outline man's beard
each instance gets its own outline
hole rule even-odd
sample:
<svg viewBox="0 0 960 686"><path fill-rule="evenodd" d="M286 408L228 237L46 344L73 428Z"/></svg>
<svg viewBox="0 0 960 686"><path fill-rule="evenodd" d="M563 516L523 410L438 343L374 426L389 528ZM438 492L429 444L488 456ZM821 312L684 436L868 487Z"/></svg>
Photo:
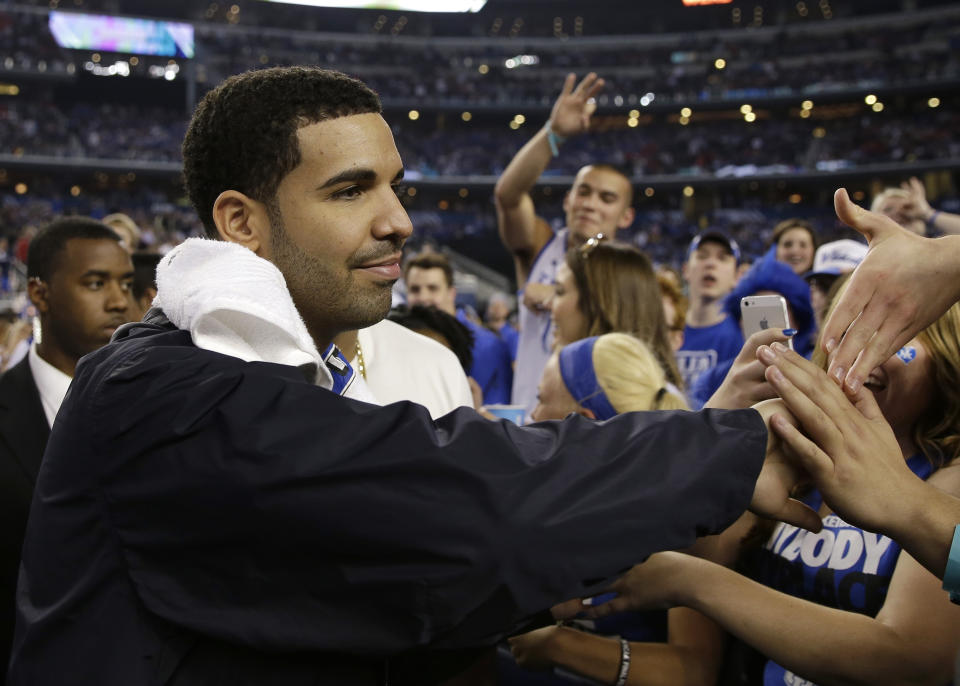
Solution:
<svg viewBox="0 0 960 686"><path fill-rule="evenodd" d="M363 283L356 278L345 263L343 273L337 273L330 264L301 250L290 238L285 230L279 208L273 203L266 203L271 226L272 261L283 275L294 303L311 333L315 336L320 333L332 337L342 332L368 327L385 318L391 306L391 284ZM319 347L330 341L315 341ZM391 254L397 250L397 246L391 246ZM355 260L351 257L351 265Z"/></svg>

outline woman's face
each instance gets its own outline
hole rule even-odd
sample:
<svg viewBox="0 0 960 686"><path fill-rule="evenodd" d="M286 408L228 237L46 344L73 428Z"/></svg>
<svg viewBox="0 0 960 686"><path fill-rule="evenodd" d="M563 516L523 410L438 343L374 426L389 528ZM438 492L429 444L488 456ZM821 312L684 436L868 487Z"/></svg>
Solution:
<svg viewBox="0 0 960 686"><path fill-rule="evenodd" d="M870 374L865 384L873 393L884 416L893 429L896 436L901 439L909 437L916 422L929 408L935 389L934 365L929 353L918 338L910 341L893 356Z"/></svg>
<svg viewBox="0 0 960 686"><path fill-rule="evenodd" d="M579 304L580 295L576 287L573 274L565 262L560 264L557 273L557 279L554 296L551 302L551 317L554 327L555 346L558 348L586 337L588 328L588 323L581 310Z"/></svg>
<svg viewBox="0 0 960 686"><path fill-rule="evenodd" d="M538 389L538 402L530 416L532 421L542 421L556 419L562 419L580 408L563 382L560 371L558 354L554 353L549 359L543 373Z"/></svg>
<svg viewBox="0 0 960 686"><path fill-rule="evenodd" d="M792 228L782 234L777 244L776 259L789 265L796 275L802 275L812 268L815 252L811 235L805 228Z"/></svg>

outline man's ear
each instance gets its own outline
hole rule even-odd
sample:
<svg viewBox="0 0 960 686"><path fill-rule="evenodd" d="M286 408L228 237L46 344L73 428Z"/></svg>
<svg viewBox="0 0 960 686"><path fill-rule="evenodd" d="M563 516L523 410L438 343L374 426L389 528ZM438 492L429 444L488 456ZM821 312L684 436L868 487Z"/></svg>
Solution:
<svg viewBox="0 0 960 686"><path fill-rule="evenodd" d="M456 300L457 292L455 287L451 286L449 290L449 303L452 308L456 313Z"/></svg>
<svg viewBox="0 0 960 686"><path fill-rule="evenodd" d="M576 413L584 417L592 420L596 420L596 416L593 411L587 408L581 406L577 409Z"/></svg>
<svg viewBox="0 0 960 686"><path fill-rule="evenodd" d="M237 243L249 249L261 257L269 258L270 250L270 222L266 205L238 191L229 190L221 193L217 198L213 207L213 219L221 238L226 241Z"/></svg>
<svg viewBox="0 0 960 686"><path fill-rule="evenodd" d="M46 282L37 277L33 277L28 280L27 287L27 293L31 302L40 314L49 312L49 305L48 301L49 293L49 287Z"/></svg>
<svg viewBox="0 0 960 686"><path fill-rule="evenodd" d="M632 206L626 208L623 212L617 225L618 228L625 229L631 226L635 217L635 210Z"/></svg>

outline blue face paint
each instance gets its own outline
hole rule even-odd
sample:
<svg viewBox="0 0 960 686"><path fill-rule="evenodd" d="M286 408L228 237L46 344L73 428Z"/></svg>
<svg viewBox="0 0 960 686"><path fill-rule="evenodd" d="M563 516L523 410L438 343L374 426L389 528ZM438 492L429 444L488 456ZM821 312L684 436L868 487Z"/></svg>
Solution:
<svg viewBox="0 0 960 686"><path fill-rule="evenodd" d="M916 357L916 349L911 346L903 346L895 355L906 365L910 364Z"/></svg>

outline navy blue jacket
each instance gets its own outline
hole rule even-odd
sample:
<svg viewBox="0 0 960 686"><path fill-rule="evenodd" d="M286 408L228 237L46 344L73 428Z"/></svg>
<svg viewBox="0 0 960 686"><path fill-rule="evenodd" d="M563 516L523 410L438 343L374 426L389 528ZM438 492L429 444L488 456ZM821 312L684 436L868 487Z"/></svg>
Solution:
<svg viewBox="0 0 960 686"><path fill-rule="evenodd" d="M432 423L425 408L407 402L381 408L346 399L309 383L298 368L250 362L193 347L190 337L156 313L125 331L121 339L82 359L49 441L30 514L18 595L18 621L9 681L13 686L184 684L429 684L425 671L402 674L406 655L490 645L525 619L561 600L594 591L601 583L658 550L688 546L696 535L719 531L740 515L750 499L768 438L755 410L628 414L598 425L578 417L526 427L486 420L465 408Z"/></svg>

